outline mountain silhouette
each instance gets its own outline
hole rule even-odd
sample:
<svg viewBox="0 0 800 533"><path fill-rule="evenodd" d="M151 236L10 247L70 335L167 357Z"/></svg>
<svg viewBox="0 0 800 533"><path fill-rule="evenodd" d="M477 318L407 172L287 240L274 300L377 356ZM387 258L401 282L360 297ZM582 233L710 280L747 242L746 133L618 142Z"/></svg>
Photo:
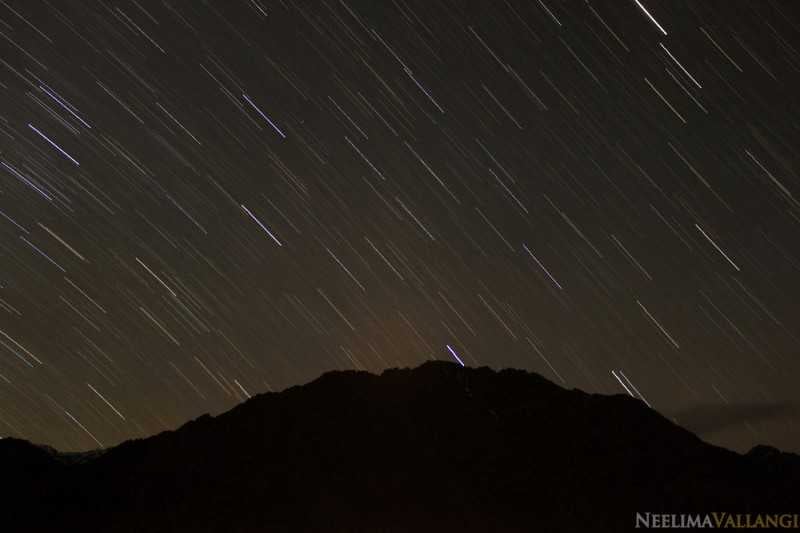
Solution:
<svg viewBox="0 0 800 533"><path fill-rule="evenodd" d="M800 509L800 457L760 445L744 455L710 445L628 395L606 396L564 389L538 375L518 370L473 369L446 362L430 362L414 369L390 369L379 375L352 371L328 372L309 384L257 396L217 417L205 415L175 430L96 452L69 455L13 438L0 440L2 531L203 532L397 532L626 531L635 527L635 513L791 513Z"/></svg>

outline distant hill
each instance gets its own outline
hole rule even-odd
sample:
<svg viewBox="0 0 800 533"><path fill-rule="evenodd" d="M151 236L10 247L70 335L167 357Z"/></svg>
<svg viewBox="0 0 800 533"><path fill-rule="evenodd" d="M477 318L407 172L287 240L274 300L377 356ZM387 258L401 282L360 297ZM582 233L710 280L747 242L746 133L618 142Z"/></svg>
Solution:
<svg viewBox="0 0 800 533"><path fill-rule="evenodd" d="M624 531L635 528L635 513L788 513L800 511L800 457L761 446L744 455L711 446L631 397L595 395L561 388L538 375L516 370L471 369L445 362L431 362L414 369L388 370L379 376L363 372L331 372L306 385L258 396L217 417L203 416L176 430L90 454L64 454L16 439L0 440L1 531L134 532L389 532Z"/></svg>

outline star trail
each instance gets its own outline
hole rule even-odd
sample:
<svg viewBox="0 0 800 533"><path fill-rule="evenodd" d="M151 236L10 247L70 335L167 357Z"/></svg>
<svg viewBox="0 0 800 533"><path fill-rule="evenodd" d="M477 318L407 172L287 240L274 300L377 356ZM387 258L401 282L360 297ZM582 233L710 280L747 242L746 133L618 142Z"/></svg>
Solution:
<svg viewBox="0 0 800 533"><path fill-rule="evenodd" d="M174 428L204 412L219 413L256 394L303 383L330 369L380 370L439 358L464 365L527 368L569 388L634 396L672 419L699 406L790 405L800 402L800 214L797 140L800 136L800 16L793 2L584 1L336 0L127 0L111 1L4 0L0 10L0 432L71 451L98 448ZM776 419L746 419L704 438L738 450L760 442L800 451L800 420L790 413Z"/></svg>

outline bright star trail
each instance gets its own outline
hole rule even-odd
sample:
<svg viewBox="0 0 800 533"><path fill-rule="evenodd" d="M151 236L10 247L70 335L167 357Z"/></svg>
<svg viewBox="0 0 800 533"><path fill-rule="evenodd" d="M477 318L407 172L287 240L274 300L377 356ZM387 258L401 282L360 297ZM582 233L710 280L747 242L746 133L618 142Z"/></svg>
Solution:
<svg viewBox="0 0 800 533"><path fill-rule="evenodd" d="M676 0L455 2L447 0L336 1L18 0L0 3L0 402L0 436L16 436L71 451L95 448L172 429L205 412L219 413L258 393L303 383L330 369L379 370L442 358L469 366L516 367L534 371L564 387L636 397L670 418L699 406L793 405L800 402L800 161L799 157L800 17L795 2L687 2ZM744 420L704 439L743 450L759 442L800 452L800 417L790 414L771 420Z"/></svg>

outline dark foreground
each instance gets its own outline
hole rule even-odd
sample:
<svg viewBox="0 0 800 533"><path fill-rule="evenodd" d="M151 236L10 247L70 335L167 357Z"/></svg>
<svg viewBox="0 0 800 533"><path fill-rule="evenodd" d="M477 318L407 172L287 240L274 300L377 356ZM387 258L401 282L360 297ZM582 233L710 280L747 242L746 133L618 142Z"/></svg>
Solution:
<svg viewBox="0 0 800 533"><path fill-rule="evenodd" d="M636 513L800 513L800 457L759 446L744 456L709 445L631 397L592 395L559 387L537 375L518 371L462 368L450 363L432 362L412 370L388 370L380 376L353 372L332 372L307 385L257 397L216 418L204 416L173 432L123 444L98 455L66 456L12 438L0 441L2 531L165 532L276 532L285 531L442 532L569 531L616 532L634 529Z"/></svg>

